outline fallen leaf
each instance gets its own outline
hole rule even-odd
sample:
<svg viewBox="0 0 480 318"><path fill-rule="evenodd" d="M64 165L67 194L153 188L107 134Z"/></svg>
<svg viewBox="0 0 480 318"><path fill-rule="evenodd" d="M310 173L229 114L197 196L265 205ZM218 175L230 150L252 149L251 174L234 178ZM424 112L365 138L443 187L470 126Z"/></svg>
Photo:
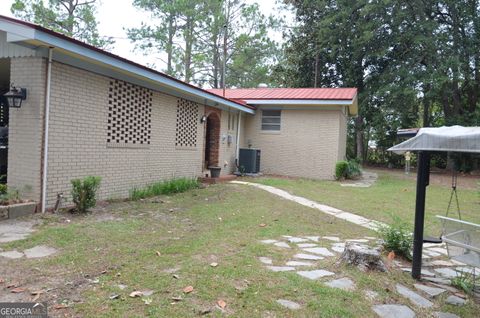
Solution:
<svg viewBox="0 0 480 318"><path fill-rule="evenodd" d="M193 286L188 286L184 288L183 291L183 292L187 294L192 292L194 290Z"/></svg>
<svg viewBox="0 0 480 318"><path fill-rule="evenodd" d="M388 255L388 257L387 255L388 260L392 261L395 257L396 256L394 252L395 251L391 251Z"/></svg>
<svg viewBox="0 0 480 318"><path fill-rule="evenodd" d="M52 307L57 310L68 308L68 306L64 304L56 304Z"/></svg>
<svg viewBox="0 0 480 318"><path fill-rule="evenodd" d="M35 302L39 299L40 295L41 294L37 294L32 298L32 302Z"/></svg>
<svg viewBox="0 0 480 318"><path fill-rule="evenodd" d="M161 253L158 251L156 251L156 255L159 256L161 256Z"/></svg>
<svg viewBox="0 0 480 318"><path fill-rule="evenodd" d="M143 292L141 291L134 291L130 293L129 296L133 298L142 296L143 294Z"/></svg>
<svg viewBox="0 0 480 318"><path fill-rule="evenodd" d="M266 227L267 225L263 223L259 224L259 227Z"/></svg>
<svg viewBox="0 0 480 318"><path fill-rule="evenodd" d="M209 265L212 267L216 267L219 265L217 264L219 263L213 262Z"/></svg>
<svg viewBox="0 0 480 318"><path fill-rule="evenodd" d="M22 293L26 290L23 288L18 287L13 289L10 291L13 293Z"/></svg>
<svg viewBox="0 0 480 318"><path fill-rule="evenodd" d="M226 309L225 308L227 305L225 301L221 299L217 301L217 305L222 309Z"/></svg>

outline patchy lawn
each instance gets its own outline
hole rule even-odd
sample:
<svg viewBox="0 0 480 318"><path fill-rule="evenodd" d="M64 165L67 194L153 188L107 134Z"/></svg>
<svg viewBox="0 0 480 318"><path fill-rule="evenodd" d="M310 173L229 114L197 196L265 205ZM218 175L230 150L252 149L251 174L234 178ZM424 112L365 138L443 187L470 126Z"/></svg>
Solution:
<svg viewBox="0 0 480 318"><path fill-rule="evenodd" d="M36 232L24 240L0 244L4 251L15 249L21 251L39 245L45 245L59 249L57 254L46 258L34 259L0 259L0 293L0 299L11 299L12 295L6 285L13 282L27 291L14 295L20 300L32 300L31 291L44 290L38 301L49 301L51 316L112 317L189 317L204 314L212 316L230 315L236 317L374 317L371 307L373 303L409 303L395 292L395 284L399 282L411 288L413 280L406 274L396 270L386 273L364 273L352 268L340 267L335 264L335 258L327 258L319 262L317 267L336 272L337 278L350 277L357 285L356 291L351 292L330 288L323 284L327 279L312 281L291 272L274 273L260 263L258 256L270 257L279 265L292 257L291 249L279 248L258 242L265 239L280 239L284 235L300 235L338 236L344 240L376 235L371 231L325 215L318 211L284 200L260 190L240 185L216 185L186 193L134 202L113 203L86 216L63 215L44 217ZM314 192L315 185L327 188L335 183L263 179L262 182ZM456 313L465 317L474 317L480 308L471 302L463 307L446 306L441 296L434 308ZM284 308L276 303L276 299L287 299L300 303L303 308L295 312ZM152 296L132 298L128 294L138 290L153 290ZM367 288L380 294L374 302L364 297ZM215 305L219 298L227 303L224 314ZM430 317L431 311L416 310L419 317ZM380 181L390 188L391 179L384 175ZM53 304L66 304L67 308L54 309ZM193 286L192 293L184 294L183 288ZM354 203L360 194L346 198ZM342 208L329 199L322 202ZM356 191L365 189L342 188L336 190ZM357 206L363 206L367 210L363 199L359 199ZM330 246L328 241L322 240L319 245ZM213 262L218 263L217 267L209 266ZM374 211L366 216L375 216Z"/></svg>
<svg viewBox="0 0 480 318"><path fill-rule="evenodd" d="M325 204L375 220L392 223L392 214L413 226L415 210L416 181L412 176L407 177L400 173L390 173L380 170L378 174L378 179L374 185L368 188L342 187L338 181L322 181L302 179L268 178L248 179L249 181L277 187L288 191L293 194L305 197L318 202ZM427 189L425 232L432 236L439 236L441 232L441 223L434 215L445 215L450 197L451 188L443 183L445 177L431 174L431 184ZM462 216L464 220L480 223L480 186L472 189L470 177L465 182L469 185L466 189L461 187L463 180L459 177L457 189ZM456 207L453 200L449 216L457 218Z"/></svg>

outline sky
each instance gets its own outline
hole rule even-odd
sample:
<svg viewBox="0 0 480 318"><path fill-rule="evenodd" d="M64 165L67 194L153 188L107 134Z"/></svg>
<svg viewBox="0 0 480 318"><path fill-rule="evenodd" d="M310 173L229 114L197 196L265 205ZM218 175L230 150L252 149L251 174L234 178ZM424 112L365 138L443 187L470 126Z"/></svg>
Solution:
<svg viewBox="0 0 480 318"><path fill-rule="evenodd" d="M114 37L115 45L110 51L115 54L144 65L153 66L160 70L164 66L162 61L154 56L144 56L138 52L134 52L134 45L128 40L124 29L140 26L141 22L148 22L149 14L138 10L132 6L133 0L100 0L100 4L97 11L97 17L99 33L103 36L109 36ZM247 0L246 3L259 3L262 12L266 15L275 14L284 14L273 9L276 7L275 0ZM10 7L14 0L0 0L0 15L13 16L10 11ZM270 35L276 39L274 40L281 41L281 33L274 33Z"/></svg>

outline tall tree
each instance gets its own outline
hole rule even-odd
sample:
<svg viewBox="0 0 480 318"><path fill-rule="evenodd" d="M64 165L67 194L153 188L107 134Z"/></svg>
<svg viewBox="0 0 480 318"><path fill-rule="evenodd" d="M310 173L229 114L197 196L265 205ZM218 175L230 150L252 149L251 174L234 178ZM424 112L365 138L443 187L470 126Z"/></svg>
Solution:
<svg viewBox="0 0 480 318"><path fill-rule="evenodd" d="M97 0L48 0L46 3L42 0L15 0L11 7L11 12L17 17L40 25L66 35L100 48L106 48L113 43L113 39L100 36L97 29L98 23L95 17Z"/></svg>

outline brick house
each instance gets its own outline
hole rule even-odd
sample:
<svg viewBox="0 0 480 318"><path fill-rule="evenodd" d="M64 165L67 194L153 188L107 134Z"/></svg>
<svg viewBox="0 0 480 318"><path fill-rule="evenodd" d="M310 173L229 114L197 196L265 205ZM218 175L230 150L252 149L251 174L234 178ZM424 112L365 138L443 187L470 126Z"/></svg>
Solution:
<svg viewBox="0 0 480 318"><path fill-rule="evenodd" d="M262 172L316 178L332 178L335 162L345 158L347 118L357 113L357 89L228 89L225 96L218 90L204 90L143 66L41 27L11 18L0 16L0 95L13 90L10 86L26 89L26 96L20 108L7 107L4 98L0 114L0 128L8 134L8 149L3 149L4 165L8 186L22 190L24 196L41 203L43 209L53 207L59 193L70 194L70 179L92 175L102 176L102 184L99 194L101 199L126 197L131 189L157 181L177 177L197 177L206 175L208 165L220 166L224 175L235 171L240 147L254 147L262 150Z"/></svg>

